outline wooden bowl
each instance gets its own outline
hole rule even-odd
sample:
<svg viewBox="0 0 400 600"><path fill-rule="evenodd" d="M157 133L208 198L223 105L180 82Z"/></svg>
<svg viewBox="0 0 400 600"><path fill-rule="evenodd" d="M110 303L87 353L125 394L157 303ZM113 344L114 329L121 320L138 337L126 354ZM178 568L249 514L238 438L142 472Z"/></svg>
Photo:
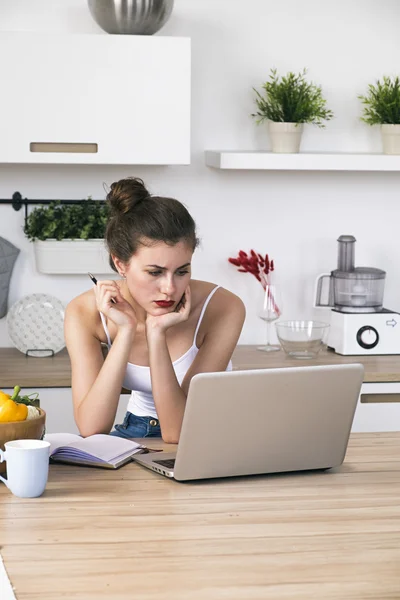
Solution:
<svg viewBox="0 0 400 600"><path fill-rule="evenodd" d="M45 431L45 426L46 414L44 410L39 408L40 415L32 419L23 421L0 423L0 447L3 451L5 449L4 444L9 441L24 439L41 439ZM6 472L6 462L0 462L0 474Z"/></svg>

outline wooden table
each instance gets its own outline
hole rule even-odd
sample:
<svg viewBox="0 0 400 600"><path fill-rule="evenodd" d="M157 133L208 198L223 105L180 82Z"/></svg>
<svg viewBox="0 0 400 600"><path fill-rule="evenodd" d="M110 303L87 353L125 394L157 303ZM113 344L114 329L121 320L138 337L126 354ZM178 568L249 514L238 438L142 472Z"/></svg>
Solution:
<svg viewBox="0 0 400 600"><path fill-rule="evenodd" d="M48 486L42 498L28 500L16 499L4 486L0 488L0 550L18 600L96 600L101 599L192 600L400 600L400 433L388 434L352 434L345 464L331 472L250 477L181 484L164 478L133 463L115 471L61 465L51 466Z"/></svg>
<svg viewBox="0 0 400 600"><path fill-rule="evenodd" d="M315 360L298 360L288 358L283 351L268 353L258 351L256 345L239 345L235 350L232 358L234 370L246 370L256 368L270 368L296 366L331 364L342 364L354 362L361 362L365 368L364 382L400 382L400 355L374 356L341 356L324 348ZM17 384L23 387L35 388L58 387L71 387L71 370L69 357L66 348L52 357L44 358L28 357L14 348L0 348L0 388L10 388Z"/></svg>

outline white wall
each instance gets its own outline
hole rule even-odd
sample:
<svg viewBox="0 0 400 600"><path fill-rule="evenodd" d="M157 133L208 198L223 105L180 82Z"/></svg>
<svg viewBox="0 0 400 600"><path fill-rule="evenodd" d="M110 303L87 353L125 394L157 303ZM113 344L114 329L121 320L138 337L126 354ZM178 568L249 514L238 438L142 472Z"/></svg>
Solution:
<svg viewBox="0 0 400 600"><path fill-rule="evenodd" d="M0 198L9 198L16 189L29 198L104 198L103 184L128 175L141 176L152 192L176 197L186 203L197 221L202 242L194 260L194 276L217 282L239 294L246 303L248 315L241 339L241 343L258 343L264 340L264 330L256 316L256 300L262 287L251 275L238 273L226 260L240 249L254 248L274 258L284 295L284 318L313 316L312 297L316 274L336 268L337 236L349 232L357 237L356 264L384 268L387 272L385 303L388 308L400 310L400 300L397 292L400 282L398 232L400 217L399 191L400 173L227 172L212 170L204 165L204 149L269 149L264 127L257 127L249 115L254 110L252 86L260 86L273 66L282 72L308 67L310 79L322 84L328 103L337 116L323 131L307 125L302 147L303 151L324 150L381 152L379 132L359 122L360 105L356 94L364 93L368 83L383 75L398 73L400 6L397 0L336 0L330 3L307 0L175 0L174 14L159 35L191 36L192 40L192 164L188 167L0 166ZM0 29L72 32L106 35L93 21L84 0L2 0L0 7ZM13 273L9 299L11 304L26 294L45 291L67 301L91 285L85 276L56 277L40 275L35 271L32 248L22 233L23 211L17 213L9 206L0 206L0 234L22 249ZM11 346L7 333L6 318L0 321L0 346ZM1 93L23 93L29 103L29 90L1 90ZM329 318L329 312L317 311L318 317Z"/></svg>

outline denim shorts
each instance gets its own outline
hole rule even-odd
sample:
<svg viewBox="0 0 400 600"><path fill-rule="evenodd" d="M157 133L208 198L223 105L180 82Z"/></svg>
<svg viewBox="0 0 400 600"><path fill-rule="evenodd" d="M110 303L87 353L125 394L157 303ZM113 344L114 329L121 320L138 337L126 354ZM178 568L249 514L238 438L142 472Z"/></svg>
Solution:
<svg viewBox="0 0 400 600"><path fill-rule="evenodd" d="M109 434L114 436L126 438L161 437L161 432L159 420L150 416L141 417L143 416L137 416L129 412L127 412L122 424L116 424L115 429Z"/></svg>

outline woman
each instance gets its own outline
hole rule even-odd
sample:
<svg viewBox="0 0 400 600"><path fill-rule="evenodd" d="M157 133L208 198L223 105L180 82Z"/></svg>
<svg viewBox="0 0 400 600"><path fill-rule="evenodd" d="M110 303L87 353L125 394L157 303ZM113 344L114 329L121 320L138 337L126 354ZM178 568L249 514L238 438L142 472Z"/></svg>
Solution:
<svg viewBox="0 0 400 600"><path fill-rule="evenodd" d="M106 240L110 254L110 265L123 279L99 281L93 289L75 298L67 307L65 321L65 336L72 367L72 389L75 420L82 436L110 432L114 421L122 387L132 390L125 419L111 434L123 437L161 436L165 442L176 443L179 438L190 380L196 373L231 370L230 359L239 337L245 317L244 305L238 297L226 290L211 283L191 279L191 259L197 243L194 220L178 200L150 195L139 178L129 178L113 183L107 198L110 214L106 230ZM108 343L109 351L104 361L101 344Z"/></svg>

